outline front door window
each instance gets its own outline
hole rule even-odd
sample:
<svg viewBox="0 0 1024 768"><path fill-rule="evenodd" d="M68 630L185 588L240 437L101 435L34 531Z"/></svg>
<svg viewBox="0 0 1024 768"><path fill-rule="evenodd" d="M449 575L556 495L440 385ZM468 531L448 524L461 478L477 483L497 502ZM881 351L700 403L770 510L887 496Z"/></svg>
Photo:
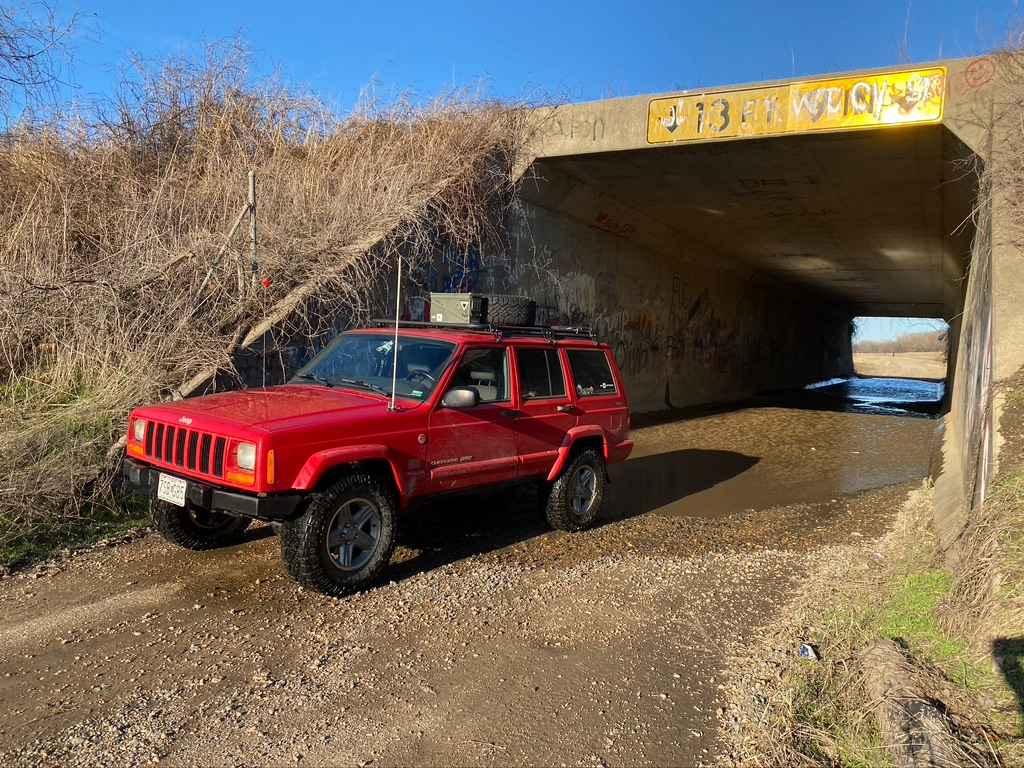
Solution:
<svg viewBox="0 0 1024 768"><path fill-rule="evenodd" d="M454 375L449 387L466 387L476 389L481 403L501 403L509 400L507 359L505 350L501 348L468 349Z"/></svg>

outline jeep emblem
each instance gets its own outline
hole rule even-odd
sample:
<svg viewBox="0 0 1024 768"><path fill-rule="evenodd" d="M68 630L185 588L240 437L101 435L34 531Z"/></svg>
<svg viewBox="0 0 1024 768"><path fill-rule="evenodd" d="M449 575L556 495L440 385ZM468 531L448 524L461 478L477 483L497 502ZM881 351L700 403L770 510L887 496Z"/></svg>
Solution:
<svg viewBox="0 0 1024 768"><path fill-rule="evenodd" d="M183 416L179 418L178 422L187 426L192 424L192 419L187 416Z"/></svg>

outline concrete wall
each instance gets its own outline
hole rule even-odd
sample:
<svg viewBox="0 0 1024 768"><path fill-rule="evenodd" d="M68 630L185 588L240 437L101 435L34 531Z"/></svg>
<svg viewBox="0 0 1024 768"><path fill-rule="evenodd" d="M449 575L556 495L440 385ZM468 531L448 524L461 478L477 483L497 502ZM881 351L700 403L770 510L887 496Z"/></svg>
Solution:
<svg viewBox="0 0 1024 768"><path fill-rule="evenodd" d="M630 237L629 212L617 211L605 219L609 226L601 228L535 202L526 201L511 222L512 252L505 278L492 283L537 297L543 321L590 324L612 345L627 380L634 411L639 412L740 399L761 391L799 386L851 372L850 315L808 292L794 291L739 266L725 255L710 263L684 251L666 252Z"/></svg>
<svg viewBox="0 0 1024 768"><path fill-rule="evenodd" d="M1015 223L1015 191L1018 181L1022 81L1019 57L996 54L950 63L945 125L984 162L985 175L973 219L976 225L962 314L959 318L959 345L955 363L950 410L945 420L941 472L936 482L935 524L941 543L951 564L959 560L959 546L972 521L976 519L996 470L1001 437L999 429L1004 397L1001 386L1024 366L1024 314L1020 310L1021 286L1024 282L1024 258L1021 254L1019 226ZM980 163L973 171L982 172Z"/></svg>

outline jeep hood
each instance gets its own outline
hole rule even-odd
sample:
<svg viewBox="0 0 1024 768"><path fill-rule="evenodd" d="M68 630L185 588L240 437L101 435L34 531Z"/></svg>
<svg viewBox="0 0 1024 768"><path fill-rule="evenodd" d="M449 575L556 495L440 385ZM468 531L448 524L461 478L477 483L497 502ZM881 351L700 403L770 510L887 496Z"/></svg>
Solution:
<svg viewBox="0 0 1024 768"><path fill-rule="evenodd" d="M361 417L387 408L388 402L384 397L347 388L330 388L319 386L286 385L260 389L253 389L227 392L162 404L153 407L140 409L139 414L145 416L147 411L154 417L164 416L176 420L195 418L196 422L211 420L240 427L261 428L271 431L287 422L328 413L339 415L343 412L345 416Z"/></svg>

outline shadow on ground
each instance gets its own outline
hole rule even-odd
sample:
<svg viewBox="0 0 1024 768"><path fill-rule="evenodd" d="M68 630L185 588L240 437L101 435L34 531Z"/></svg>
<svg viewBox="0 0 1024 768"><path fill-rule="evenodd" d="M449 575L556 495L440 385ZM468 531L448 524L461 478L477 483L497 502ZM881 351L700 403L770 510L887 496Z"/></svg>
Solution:
<svg viewBox="0 0 1024 768"><path fill-rule="evenodd" d="M1015 638L998 638L994 640L992 646L993 657L999 670L1016 697L1018 709L1024 716L1024 636Z"/></svg>
<svg viewBox="0 0 1024 768"><path fill-rule="evenodd" d="M393 564L388 576L397 580L468 557L521 542L546 533L550 530L545 519L536 486L518 486L495 491L455 495L435 499L408 514L403 522L399 545L418 552L412 558ZM599 525L642 515L733 478L756 464L760 459L731 451L683 449L634 458L610 469L612 483L608 488Z"/></svg>

